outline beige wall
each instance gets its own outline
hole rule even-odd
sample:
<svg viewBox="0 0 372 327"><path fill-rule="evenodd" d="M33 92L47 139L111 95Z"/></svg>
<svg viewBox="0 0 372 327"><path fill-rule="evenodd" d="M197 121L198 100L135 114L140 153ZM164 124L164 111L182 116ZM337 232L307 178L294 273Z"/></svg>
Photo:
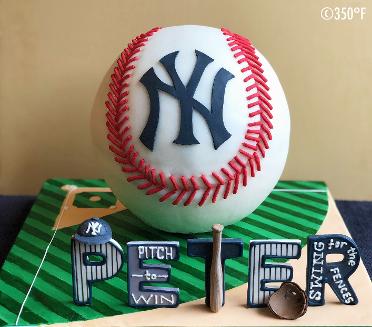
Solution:
<svg viewBox="0 0 372 327"><path fill-rule="evenodd" d="M89 115L95 93L101 78L116 56L132 37L152 27L182 24L198 24L227 27L250 38L276 69L287 95L292 119L292 135L290 153L283 178L325 180L337 198L354 199L372 199L372 73L372 2L352 1L200 1L142 1L61 1L3 1L0 6L0 194L36 193L44 179L55 176L74 177L101 177L93 155L89 132ZM320 9L325 6L347 5L368 7L364 21L338 22L325 22L320 17Z"/></svg>

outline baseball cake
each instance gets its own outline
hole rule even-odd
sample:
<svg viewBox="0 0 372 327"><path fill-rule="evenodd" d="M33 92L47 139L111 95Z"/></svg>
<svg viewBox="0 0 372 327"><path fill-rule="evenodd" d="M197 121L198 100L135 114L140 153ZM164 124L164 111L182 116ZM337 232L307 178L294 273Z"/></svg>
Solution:
<svg viewBox="0 0 372 327"><path fill-rule="evenodd" d="M93 110L92 127L94 139L105 179L121 202L147 224L156 228L171 232L185 233L206 232L215 223L229 225L247 216L269 195L283 171L288 151L290 128L290 119L285 96L277 76L268 62L249 40L224 28L187 25L153 29L133 39L109 69L99 89Z"/></svg>

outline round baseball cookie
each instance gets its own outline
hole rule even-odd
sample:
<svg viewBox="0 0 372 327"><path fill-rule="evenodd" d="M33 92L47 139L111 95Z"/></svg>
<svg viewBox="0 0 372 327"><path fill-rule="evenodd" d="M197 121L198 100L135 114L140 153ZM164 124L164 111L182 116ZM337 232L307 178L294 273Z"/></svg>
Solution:
<svg viewBox="0 0 372 327"><path fill-rule="evenodd" d="M288 152L290 129L290 118L285 96L277 76L268 62L249 40L224 28L218 29L209 27L188 25L153 29L135 38L123 51L108 71L98 91L92 114L92 133L98 156L102 162L102 173L108 184L121 202L148 225L170 232L189 233L209 231L214 223L229 225L245 217L257 208L273 189L283 170Z"/></svg>

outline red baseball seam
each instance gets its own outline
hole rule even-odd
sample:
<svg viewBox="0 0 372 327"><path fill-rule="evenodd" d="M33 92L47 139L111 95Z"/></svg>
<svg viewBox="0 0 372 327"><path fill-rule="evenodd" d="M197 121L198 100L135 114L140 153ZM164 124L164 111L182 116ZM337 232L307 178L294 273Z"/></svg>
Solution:
<svg viewBox="0 0 372 327"><path fill-rule="evenodd" d="M110 90L107 95L106 108L109 148L115 156L115 161L121 165L122 170L127 176L127 181L136 183L137 188L144 191L150 196L160 193L159 202L172 201L173 206L181 204L187 206L195 202L197 192L202 192L197 203L200 206L204 205L209 198L214 204L221 195L224 200L230 195L238 192L240 185L247 186L249 176L254 177L257 171L261 171L261 158L265 158L265 152L269 147L269 142L272 138L271 130L273 126L270 120L273 118L271 100L264 71L253 46L249 40L224 28L221 30L238 64L242 66L241 72L246 74L244 81L247 85L247 113L250 118L259 116L257 120L248 124L245 136L238 153L220 170L196 176L178 176L172 175L166 176L163 171L158 171L143 159L132 143L131 126L129 117L127 113L130 109L128 105L129 87L131 73L135 68L135 63L141 50L152 35L161 28L155 28L135 38L121 54L114 69L109 86Z"/></svg>

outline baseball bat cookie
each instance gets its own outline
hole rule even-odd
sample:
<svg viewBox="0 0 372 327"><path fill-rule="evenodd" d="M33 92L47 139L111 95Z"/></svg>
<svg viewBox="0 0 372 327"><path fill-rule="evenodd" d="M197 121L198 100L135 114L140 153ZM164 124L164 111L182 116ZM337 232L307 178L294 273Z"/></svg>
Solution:
<svg viewBox="0 0 372 327"><path fill-rule="evenodd" d="M113 191L123 204L147 224L169 232L192 233L208 231L213 224L229 225L247 216L269 195L283 171L288 151L290 128L290 120L285 95L276 74L268 62L249 40L224 28L188 25L152 29L134 38L108 70L97 93L92 115L92 133L98 156L102 163L102 173Z"/></svg>
<svg viewBox="0 0 372 327"><path fill-rule="evenodd" d="M210 277L210 308L212 312L218 312L223 304L223 273L221 261L221 246L223 225L215 224L212 229L213 231L213 250L211 266Z"/></svg>

